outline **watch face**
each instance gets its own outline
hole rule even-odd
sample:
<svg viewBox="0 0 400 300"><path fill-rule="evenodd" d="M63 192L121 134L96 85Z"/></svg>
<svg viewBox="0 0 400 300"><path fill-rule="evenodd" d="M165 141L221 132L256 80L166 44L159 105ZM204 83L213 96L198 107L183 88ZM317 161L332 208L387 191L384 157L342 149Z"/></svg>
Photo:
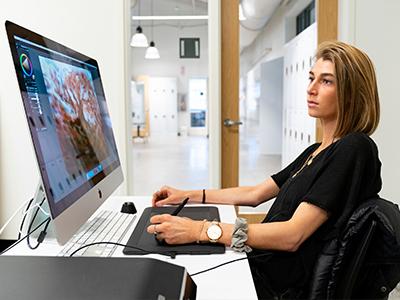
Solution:
<svg viewBox="0 0 400 300"><path fill-rule="evenodd" d="M210 240L216 240L220 238L222 234L222 230L221 227L215 224L212 224L207 230L207 234Z"/></svg>

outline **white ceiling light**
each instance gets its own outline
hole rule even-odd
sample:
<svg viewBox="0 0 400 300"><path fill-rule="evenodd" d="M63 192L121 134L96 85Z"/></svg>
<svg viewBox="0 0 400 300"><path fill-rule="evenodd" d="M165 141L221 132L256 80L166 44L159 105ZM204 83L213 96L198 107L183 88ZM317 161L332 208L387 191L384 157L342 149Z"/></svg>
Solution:
<svg viewBox="0 0 400 300"><path fill-rule="evenodd" d="M148 47L148 41L146 37L142 32L142 29L139 25L136 29L136 32L132 37L130 45L133 47Z"/></svg>
<svg viewBox="0 0 400 300"><path fill-rule="evenodd" d="M154 24L152 19L151 24L151 34L152 42L151 40L150 45L147 49L145 55L145 59L159 59L160 57L158 49L155 47L154 38ZM151 0L151 12L153 16L153 0Z"/></svg>
<svg viewBox="0 0 400 300"><path fill-rule="evenodd" d="M153 20L207 20L210 18L206 15L170 15L168 16L132 16L132 20L136 21L137 20L142 20L146 21Z"/></svg>
<svg viewBox="0 0 400 300"><path fill-rule="evenodd" d="M136 32L132 37L130 45L133 47L148 47L148 44L147 37L143 34L142 29L140 25L140 21L139 20L139 24L137 28L136 27ZM138 3L138 14L140 17L140 3L141 1L139 0Z"/></svg>
<svg viewBox="0 0 400 300"><path fill-rule="evenodd" d="M160 57L159 51L158 50L155 46L155 44L152 40L150 43L150 46L146 49L145 58L146 59L159 59Z"/></svg>

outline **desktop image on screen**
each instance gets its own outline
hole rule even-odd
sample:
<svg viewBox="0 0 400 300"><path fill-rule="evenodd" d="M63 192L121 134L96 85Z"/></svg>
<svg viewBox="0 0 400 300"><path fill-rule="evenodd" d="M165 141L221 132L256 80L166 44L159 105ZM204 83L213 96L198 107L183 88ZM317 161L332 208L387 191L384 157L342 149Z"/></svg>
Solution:
<svg viewBox="0 0 400 300"><path fill-rule="evenodd" d="M95 60L11 22L7 21L6 27L24 108L39 168L41 184L46 196L57 240L61 244L65 244L70 238L87 220L117 187L121 184L123 177L98 66Z"/></svg>

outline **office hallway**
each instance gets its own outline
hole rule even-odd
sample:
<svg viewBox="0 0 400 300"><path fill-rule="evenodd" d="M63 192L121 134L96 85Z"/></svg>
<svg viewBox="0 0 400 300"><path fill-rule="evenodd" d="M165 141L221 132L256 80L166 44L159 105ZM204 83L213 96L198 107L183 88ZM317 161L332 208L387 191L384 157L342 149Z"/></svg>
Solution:
<svg viewBox="0 0 400 300"><path fill-rule="evenodd" d="M183 136L163 137L149 137L147 141L137 139L133 141L133 160L134 195L150 195L156 190L165 184L184 189L200 189L208 187L208 138L200 136ZM253 137L249 137L245 141L241 140L240 157L240 185L249 185L258 183L266 179L273 172L280 168L280 156L276 155L260 155L257 139Z"/></svg>

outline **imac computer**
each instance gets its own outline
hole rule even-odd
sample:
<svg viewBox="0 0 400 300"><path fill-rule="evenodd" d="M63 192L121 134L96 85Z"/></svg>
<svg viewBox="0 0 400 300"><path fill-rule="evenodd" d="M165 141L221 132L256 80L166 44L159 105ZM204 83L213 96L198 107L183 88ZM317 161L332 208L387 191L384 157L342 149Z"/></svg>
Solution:
<svg viewBox="0 0 400 300"><path fill-rule="evenodd" d="M65 244L122 182L123 177L99 70L96 60L79 53L58 43L15 24L7 20L6 28L24 108L40 172L41 183L47 200L57 241L61 245Z"/></svg>

